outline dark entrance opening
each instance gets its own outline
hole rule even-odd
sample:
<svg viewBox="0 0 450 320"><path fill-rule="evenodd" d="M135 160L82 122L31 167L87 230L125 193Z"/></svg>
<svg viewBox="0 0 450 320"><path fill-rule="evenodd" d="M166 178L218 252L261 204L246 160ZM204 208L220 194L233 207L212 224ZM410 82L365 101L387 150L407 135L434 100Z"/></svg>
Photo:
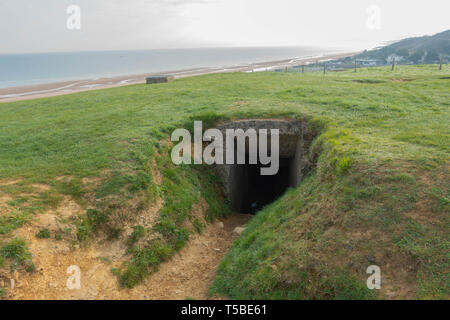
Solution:
<svg viewBox="0 0 450 320"><path fill-rule="evenodd" d="M240 177L235 177L235 183L238 183L236 191L240 192L239 201L236 205L235 209L240 212L253 214L260 210L283 195L286 190L290 185L290 173L292 158L280 158L279 169L277 174L273 175L261 175L260 170L262 166L261 164L254 164L236 165L233 172Z"/></svg>
<svg viewBox="0 0 450 320"><path fill-rule="evenodd" d="M315 161L308 151L316 133L310 129L305 120L283 119L242 119L221 124L217 127L225 136L229 130L242 130L245 135L245 148L246 158L244 164L237 164L236 160L239 140L235 138L234 149L235 162L231 163L217 164L216 170L223 183L225 196L229 202L232 211L244 213L255 213L282 196L288 187L295 187L299 185ZM247 130L254 129L257 133L259 148L260 134L272 134L272 129L278 130L279 134L278 141L278 149L279 169L276 175L264 176L260 173L261 165L250 164L248 152L255 152L259 155L259 150L249 150L252 133ZM267 155L271 152L272 138L267 144ZM257 163L261 163L258 158Z"/></svg>

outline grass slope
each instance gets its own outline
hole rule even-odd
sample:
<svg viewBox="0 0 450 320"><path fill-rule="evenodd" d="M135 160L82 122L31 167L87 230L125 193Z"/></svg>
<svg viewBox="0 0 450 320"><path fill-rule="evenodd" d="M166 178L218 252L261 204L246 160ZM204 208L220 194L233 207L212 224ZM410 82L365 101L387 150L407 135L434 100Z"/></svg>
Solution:
<svg viewBox="0 0 450 320"><path fill-rule="evenodd" d="M140 281L162 261L166 260L188 240L189 232L185 227L185 220L194 218L190 213L202 194L209 205L209 220L228 211L214 191L217 186L216 178L207 169L188 166L174 167L168 156L170 145L164 141L174 129L200 118L210 123L220 118L267 117L294 117L306 119L320 132L311 149L311 159L317 162L317 167L302 184L257 214L223 261L211 291L234 298L352 298L396 297L448 298L450 284L448 275L449 189L448 155L449 149L449 66L438 72L436 65L400 67L392 73L388 67L325 74L265 73L221 74L182 79L169 84L131 86L0 105L0 195L14 198L7 203L14 209L0 216L0 237L5 249L19 243L25 256L13 258L17 262L25 261L29 254L20 239L13 239L13 230L23 225L36 214L58 205L62 195L70 195L89 211L76 221L78 242L88 242L101 232L112 238L122 236L121 224L151 205L158 195L165 200L155 231L160 236L143 244L136 240L146 233L137 227L130 240L130 261L117 271L121 285L131 287ZM383 286L379 293L366 289L366 267L372 264L381 266ZM33 183L48 184L52 189L36 196L27 196ZM81 180L87 177L100 177L102 182L88 190ZM154 185L155 169L163 173L162 185ZM3 248L0 263L11 258ZM4 183L14 179L22 179L16 184ZM70 175L70 181L57 178Z"/></svg>

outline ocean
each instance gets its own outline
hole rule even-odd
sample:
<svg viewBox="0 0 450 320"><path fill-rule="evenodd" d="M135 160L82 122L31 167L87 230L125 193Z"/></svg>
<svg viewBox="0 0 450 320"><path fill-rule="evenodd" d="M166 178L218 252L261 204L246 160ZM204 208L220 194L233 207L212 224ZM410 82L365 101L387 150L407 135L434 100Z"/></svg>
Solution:
<svg viewBox="0 0 450 320"><path fill-rule="evenodd" d="M261 62L308 57L337 52L330 49L306 47L253 47L251 48L216 48L182 49L120 51L56 53L22 54L0 54L0 88L4 88L75 80L96 79L102 77L107 77L189 69L194 68L235 66Z"/></svg>

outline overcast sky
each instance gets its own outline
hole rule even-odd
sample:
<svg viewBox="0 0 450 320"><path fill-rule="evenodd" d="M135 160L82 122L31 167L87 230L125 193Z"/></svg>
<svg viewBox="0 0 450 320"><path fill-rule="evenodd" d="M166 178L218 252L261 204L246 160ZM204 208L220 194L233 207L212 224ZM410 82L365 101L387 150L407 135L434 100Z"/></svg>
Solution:
<svg viewBox="0 0 450 320"><path fill-rule="evenodd" d="M450 1L444 0L419 1L415 0L313 0L309 1L299 0L0 0L0 53L144 49L229 46L330 46L357 49L369 48L384 42L410 36L432 34L450 29ZM70 4L80 7L81 29L72 30L67 29L67 8ZM380 9L379 14L373 9L373 5Z"/></svg>

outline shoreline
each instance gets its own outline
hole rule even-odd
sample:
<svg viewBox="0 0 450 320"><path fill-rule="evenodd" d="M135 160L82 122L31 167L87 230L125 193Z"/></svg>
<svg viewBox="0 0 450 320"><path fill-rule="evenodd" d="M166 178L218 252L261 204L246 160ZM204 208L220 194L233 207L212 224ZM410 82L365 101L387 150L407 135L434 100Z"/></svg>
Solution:
<svg viewBox="0 0 450 320"><path fill-rule="evenodd" d="M80 92L118 87L136 84L144 84L146 76L165 75L172 75L176 79L196 76L208 74L234 72L259 72L279 68L289 67L342 58L358 54L360 52L348 52L350 53L327 54L312 57L296 58L273 61L262 62L239 66L221 67L210 67L168 71L119 76L80 80L67 81L33 85L4 88L0 88L0 103L5 102L12 102L57 96Z"/></svg>

